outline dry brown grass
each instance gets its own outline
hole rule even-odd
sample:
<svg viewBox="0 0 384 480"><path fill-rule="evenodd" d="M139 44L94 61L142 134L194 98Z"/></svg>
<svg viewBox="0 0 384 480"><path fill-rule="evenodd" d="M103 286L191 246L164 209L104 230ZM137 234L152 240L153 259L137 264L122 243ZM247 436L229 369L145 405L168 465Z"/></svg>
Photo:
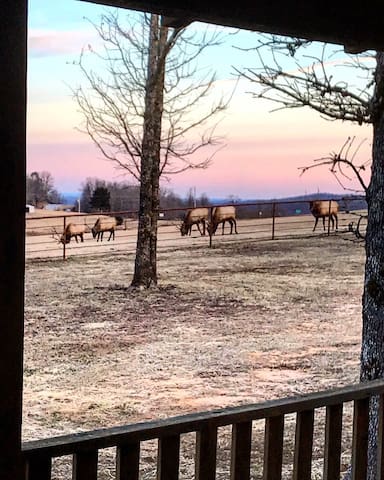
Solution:
<svg viewBox="0 0 384 480"><path fill-rule="evenodd" d="M247 243L226 243L211 249L203 245L165 251L159 254L159 287L149 292L131 292L129 288L134 266L134 254L119 254L91 257L72 257L65 262L59 260L31 261L27 263L26 278L25 380L24 387L24 438L29 439L171 416L189 412L256 402L354 383L358 380L364 253L362 246L340 236ZM228 452L228 436L222 435L222 456ZM143 448L149 457L152 446ZM191 478L185 465L185 478ZM259 435L261 427L254 426Z"/></svg>

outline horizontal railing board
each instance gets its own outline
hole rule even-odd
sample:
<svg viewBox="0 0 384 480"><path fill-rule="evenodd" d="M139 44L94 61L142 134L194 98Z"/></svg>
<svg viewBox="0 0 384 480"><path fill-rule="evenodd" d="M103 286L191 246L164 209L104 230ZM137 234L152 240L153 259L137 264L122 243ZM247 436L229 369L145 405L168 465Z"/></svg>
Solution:
<svg viewBox="0 0 384 480"><path fill-rule="evenodd" d="M384 393L384 381L380 379L320 392L310 393L305 395L273 400L260 403L233 407L205 412L194 413L158 420L84 432L25 442L22 447L23 452L26 457L37 455L46 455L53 457L67 455L84 450L107 448L116 446L127 442L144 441L171 435L178 435L186 433L199 431L209 426L217 427L293 413L337 404L362 399L372 395L379 395Z"/></svg>

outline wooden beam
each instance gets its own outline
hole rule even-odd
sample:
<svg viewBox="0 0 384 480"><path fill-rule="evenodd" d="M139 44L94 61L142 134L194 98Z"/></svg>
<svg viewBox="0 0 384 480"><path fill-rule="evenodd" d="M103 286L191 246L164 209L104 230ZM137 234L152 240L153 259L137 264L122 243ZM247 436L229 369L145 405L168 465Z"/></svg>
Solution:
<svg viewBox="0 0 384 480"><path fill-rule="evenodd" d="M21 480L23 476L23 463L21 457L22 387L23 357L24 287L25 209L26 105L27 22L27 0L15 0L11 2L2 2L2 19L0 31L0 160L1 164L0 187L0 203L2 210L2 219L4 226L0 238L0 380L1 384L0 407L0 480Z"/></svg>
<svg viewBox="0 0 384 480"><path fill-rule="evenodd" d="M167 27L171 27L177 29L181 29L186 27L191 23L194 21L193 18L187 16L177 17L162 16L161 22L163 26Z"/></svg>
<svg viewBox="0 0 384 480"><path fill-rule="evenodd" d="M344 0L335 1L327 0L320 9L317 2L310 0L296 0L294 8L287 8L287 3L283 0L240 0L230 3L217 0L190 0L186 2L181 2L177 0L92 0L93 3L113 6L146 12L151 12L175 19L192 18L196 21L260 32L265 32L345 45L347 49L363 51L371 49L378 50L384 50L384 31L381 20L384 14L384 3L377 0L370 0L364 3L356 3L352 6L350 1ZM368 14L372 11L376 12L374 16Z"/></svg>

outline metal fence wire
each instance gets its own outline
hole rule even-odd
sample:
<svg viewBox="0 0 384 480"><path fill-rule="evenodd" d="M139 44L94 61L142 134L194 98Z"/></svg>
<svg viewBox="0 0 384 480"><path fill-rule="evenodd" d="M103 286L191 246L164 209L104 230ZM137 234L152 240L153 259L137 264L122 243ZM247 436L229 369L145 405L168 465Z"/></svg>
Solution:
<svg viewBox="0 0 384 480"><path fill-rule="evenodd" d="M180 229L186 214L191 208L161 209L158 213L158 251L177 248L187 248L191 246L213 247L224 242L248 242L320 235L333 235L343 233L351 235L354 239L364 239L365 235L367 207L364 197L348 197L340 199L318 199L331 208L331 202L337 201L339 206L337 230L329 214L319 219L315 230L315 218L310 209L310 200L279 201L240 203L233 205L236 213L236 234L234 227L232 234L230 222L221 223L213 235L206 229L205 235L201 234L197 225L192 225L190 234L182 236ZM138 219L138 211L131 211L88 213L60 212L37 211L26 214L26 259L51 258L66 258L76 255L88 255L125 252L134 254L136 248ZM103 220L119 216L121 223L114 228L114 236L110 236L111 232L105 232L103 238L93 238L92 229L99 218ZM69 242L61 241L64 232L71 224L84 234L71 237ZM226 206L221 204L198 207L208 209L208 225L212 218L215 208Z"/></svg>

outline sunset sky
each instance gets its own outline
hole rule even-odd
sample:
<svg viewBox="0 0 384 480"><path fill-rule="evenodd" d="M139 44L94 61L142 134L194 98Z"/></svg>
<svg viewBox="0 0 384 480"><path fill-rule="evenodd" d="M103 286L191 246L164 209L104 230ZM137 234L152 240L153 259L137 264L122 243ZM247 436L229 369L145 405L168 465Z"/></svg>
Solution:
<svg viewBox="0 0 384 480"><path fill-rule="evenodd" d="M248 92L254 88L244 80L238 84L229 107L220 123L217 133L224 137L223 147L216 155L209 169L188 172L173 177L162 185L184 197L192 187L198 196L204 193L215 198L233 195L242 199L253 198L275 198L320 192L342 193L342 189L326 168L312 169L301 176L299 168L313 163L313 160L339 150L349 136L356 136L358 142L367 139L359 152L359 160L366 161L370 156L371 127L324 120L317 113L304 109L271 112L275 105L252 97ZM132 180L115 169L112 163L105 160L86 135L76 131L82 121L69 88L82 84L82 79L72 62L78 59L83 46L97 44L97 38L94 29L84 17L96 22L106 8L74 0L62 0L55 2L47 0L30 0L29 7L28 109L28 123L27 172L47 170L53 175L56 188L61 192L79 193L83 181L89 176L116 181ZM233 66L237 68L255 66L258 59L250 52L242 52L232 46L251 46L256 44L257 33L241 32L229 37L227 42L203 58L202 62L217 71L217 91L232 91L235 84ZM199 28L199 24L194 24L189 28Z"/></svg>

